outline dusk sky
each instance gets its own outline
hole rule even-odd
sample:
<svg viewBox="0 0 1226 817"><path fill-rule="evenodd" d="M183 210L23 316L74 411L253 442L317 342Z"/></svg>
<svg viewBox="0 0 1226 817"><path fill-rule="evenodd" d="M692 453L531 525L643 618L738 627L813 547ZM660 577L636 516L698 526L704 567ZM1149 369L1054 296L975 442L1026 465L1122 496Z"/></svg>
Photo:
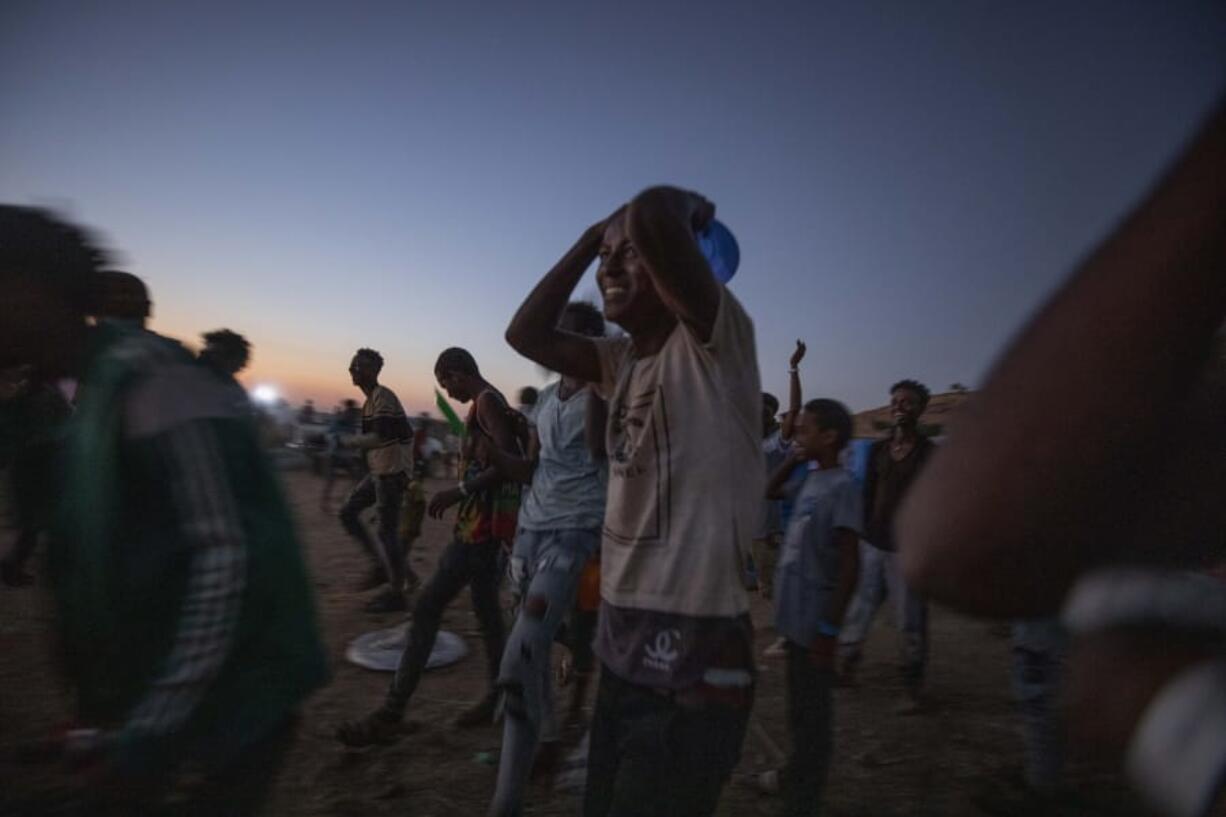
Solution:
<svg viewBox="0 0 1226 817"><path fill-rule="evenodd" d="M786 360L798 336L810 345L802 372L807 397L834 396L857 410L882 404L891 381L916 376L939 392L956 380L973 386L1023 319L1151 183L1226 88L1226 3L1143 2L785 3L433 3L7 2L0 4L0 201L56 206L104 235L125 268L148 281L155 304L154 329L194 345L201 331L228 326L252 340L255 358L243 382L273 384L295 402L310 396L325 407L358 392L347 382L347 360L359 345L379 349L387 360L383 378L413 411L432 408L434 356L449 344L470 348L493 383L510 393L545 376L502 341L507 321L526 293L586 227L649 184L671 182L707 194L741 243L743 264L731 287L755 319L764 387L786 399ZM578 294L598 299L590 273Z"/></svg>

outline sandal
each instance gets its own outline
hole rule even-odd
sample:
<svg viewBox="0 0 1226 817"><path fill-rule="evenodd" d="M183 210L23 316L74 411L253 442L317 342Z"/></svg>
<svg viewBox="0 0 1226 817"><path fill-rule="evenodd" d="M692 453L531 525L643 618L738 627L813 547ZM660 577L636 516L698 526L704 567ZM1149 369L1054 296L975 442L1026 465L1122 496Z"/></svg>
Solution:
<svg viewBox="0 0 1226 817"><path fill-rule="evenodd" d="M404 729L399 717L383 709L379 709L364 718L344 722L337 728L335 736L338 741L351 748L359 748L375 745L388 745L403 733Z"/></svg>

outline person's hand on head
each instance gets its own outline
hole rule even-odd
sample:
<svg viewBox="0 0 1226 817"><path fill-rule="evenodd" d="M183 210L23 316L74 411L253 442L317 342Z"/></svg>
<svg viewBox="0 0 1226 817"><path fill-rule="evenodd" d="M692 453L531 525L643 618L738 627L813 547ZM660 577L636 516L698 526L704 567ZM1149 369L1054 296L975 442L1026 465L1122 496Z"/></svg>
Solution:
<svg viewBox="0 0 1226 817"><path fill-rule="evenodd" d="M802 340L798 339L796 342L796 347L790 358L789 364L791 369L796 369L805 356L806 350L806 345Z"/></svg>
<svg viewBox="0 0 1226 817"><path fill-rule="evenodd" d="M611 223L618 219L624 218L628 204L621 204L607 216L593 224L589 229L589 232L594 233L598 240L602 240L605 232Z"/></svg>

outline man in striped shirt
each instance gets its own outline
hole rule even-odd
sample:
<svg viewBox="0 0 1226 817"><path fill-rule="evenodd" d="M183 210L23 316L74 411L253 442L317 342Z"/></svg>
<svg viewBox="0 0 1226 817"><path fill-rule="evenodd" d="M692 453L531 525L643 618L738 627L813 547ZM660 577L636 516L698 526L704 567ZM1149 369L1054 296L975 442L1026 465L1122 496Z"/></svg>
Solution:
<svg viewBox="0 0 1226 817"><path fill-rule="evenodd" d="M364 347L355 353L349 368L352 381L367 396L362 409L361 433L342 439L342 444L363 449L369 472L353 490L338 515L346 531L361 544L374 562L367 587L376 586L385 579L388 585L365 606L369 612L406 611L405 588L405 559L398 533L400 510L413 460L411 426L398 398L391 390L377 381L383 365L383 357L376 351ZM377 508L378 520L378 547L373 541L360 519L360 513L373 505Z"/></svg>

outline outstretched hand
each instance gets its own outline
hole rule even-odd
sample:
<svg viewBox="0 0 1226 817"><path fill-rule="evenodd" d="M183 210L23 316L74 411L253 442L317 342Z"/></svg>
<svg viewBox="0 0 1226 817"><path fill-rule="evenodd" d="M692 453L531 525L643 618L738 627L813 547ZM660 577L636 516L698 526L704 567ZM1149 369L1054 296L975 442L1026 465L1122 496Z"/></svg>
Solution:
<svg viewBox="0 0 1226 817"><path fill-rule="evenodd" d="M790 368L796 369L805 356L806 350L806 345L802 340L798 339L796 342L796 347L790 358Z"/></svg>

